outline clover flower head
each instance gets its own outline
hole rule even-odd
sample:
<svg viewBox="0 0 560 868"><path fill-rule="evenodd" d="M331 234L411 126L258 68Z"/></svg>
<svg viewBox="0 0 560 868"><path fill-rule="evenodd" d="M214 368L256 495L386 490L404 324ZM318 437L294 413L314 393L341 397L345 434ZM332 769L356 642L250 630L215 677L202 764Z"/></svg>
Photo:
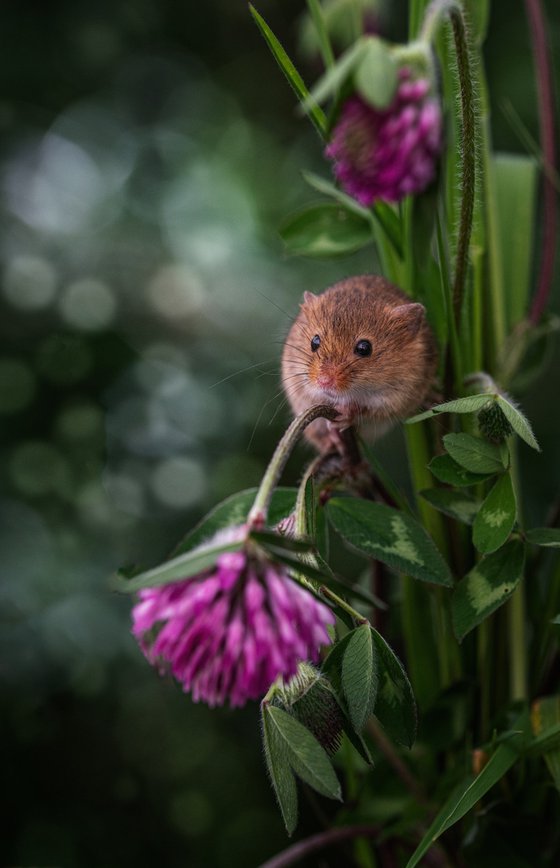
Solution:
<svg viewBox="0 0 560 868"><path fill-rule="evenodd" d="M437 161L442 149L442 117L440 103L433 94L430 82L425 78L413 78L411 70L405 67L400 70L399 82L394 99L387 110L375 109L356 94L344 103L325 155L334 162L334 173L342 188L367 208L378 199L393 203L409 195L423 191L435 177Z"/></svg>
<svg viewBox="0 0 560 868"><path fill-rule="evenodd" d="M295 675L299 662L305 660L318 661L320 646L332 642L326 627L334 623L333 613L311 593L289 577L285 568L271 560L264 552L254 550L245 545L241 550L219 554L213 567L193 577L153 588L141 590L132 614L133 624L132 630L148 660L164 671L169 670L195 701L203 701L212 706L222 705L229 699L231 707L242 706L247 700L261 698L277 678L288 679ZM234 541L246 535L246 528L239 527L219 532L212 542Z"/></svg>

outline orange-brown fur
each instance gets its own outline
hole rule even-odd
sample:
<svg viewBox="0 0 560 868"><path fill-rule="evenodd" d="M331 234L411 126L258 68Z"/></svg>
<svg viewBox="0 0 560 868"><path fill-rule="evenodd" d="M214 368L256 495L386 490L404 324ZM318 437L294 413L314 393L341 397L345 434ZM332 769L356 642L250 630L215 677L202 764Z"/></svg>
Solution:
<svg viewBox="0 0 560 868"><path fill-rule="evenodd" d="M316 404L326 403L334 406L341 414L334 424L320 419L308 426L306 434L321 452L337 444L337 431L354 424L370 439L381 435L397 421L410 415L422 404L432 386L437 362L434 339L422 306L414 303L399 289L380 276L362 275L342 280L317 297L307 293L284 344L282 363L283 386L295 415ZM373 348L370 357L359 357L354 350L360 340L369 340ZM321 345L312 353L311 340L317 334Z"/></svg>

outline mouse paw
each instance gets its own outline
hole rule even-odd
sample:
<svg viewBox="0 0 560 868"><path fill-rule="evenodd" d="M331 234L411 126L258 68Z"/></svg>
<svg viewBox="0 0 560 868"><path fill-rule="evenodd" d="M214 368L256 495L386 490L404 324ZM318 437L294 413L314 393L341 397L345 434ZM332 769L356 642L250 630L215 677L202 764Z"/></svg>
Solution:
<svg viewBox="0 0 560 868"><path fill-rule="evenodd" d="M329 430L335 432L343 431L352 426L354 420L350 414L344 414L340 413L335 420L329 420L327 423Z"/></svg>

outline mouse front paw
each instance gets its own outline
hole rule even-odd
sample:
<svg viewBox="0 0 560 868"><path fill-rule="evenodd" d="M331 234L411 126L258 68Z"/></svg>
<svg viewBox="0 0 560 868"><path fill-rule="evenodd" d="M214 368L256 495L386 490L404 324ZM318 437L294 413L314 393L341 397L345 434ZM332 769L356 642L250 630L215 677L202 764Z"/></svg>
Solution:
<svg viewBox="0 0 560 868"><path fill-rule="evenodd" d="M339 413L339 414L335 420L329 420L327 423L329 430L335 432L343 431L350 427L354 424L354 419L352 415L348 413Z"/></svg>

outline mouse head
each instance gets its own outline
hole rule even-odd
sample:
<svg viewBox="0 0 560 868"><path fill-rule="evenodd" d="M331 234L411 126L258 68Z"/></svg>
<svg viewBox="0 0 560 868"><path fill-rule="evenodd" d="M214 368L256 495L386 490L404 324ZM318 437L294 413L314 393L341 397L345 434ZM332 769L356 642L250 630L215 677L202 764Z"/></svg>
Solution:
<svg viewBox="0 0 560 868"><path fill-rule="evenodd" d="M421 304L408 301L396 288L373 291L371 286L354 285L348 286L345 282L318 296L305 292L300 315L294 325L290 342L294 342L306 352L293 353L294 364L303 365L304 356L309 384L317 400L333 401L340 405L370 402L375 394L382 403L383 396L403 390L409 392L412 384L419 375L418 367L425 369L426 350L430 339L424 308Z"/></svg>

